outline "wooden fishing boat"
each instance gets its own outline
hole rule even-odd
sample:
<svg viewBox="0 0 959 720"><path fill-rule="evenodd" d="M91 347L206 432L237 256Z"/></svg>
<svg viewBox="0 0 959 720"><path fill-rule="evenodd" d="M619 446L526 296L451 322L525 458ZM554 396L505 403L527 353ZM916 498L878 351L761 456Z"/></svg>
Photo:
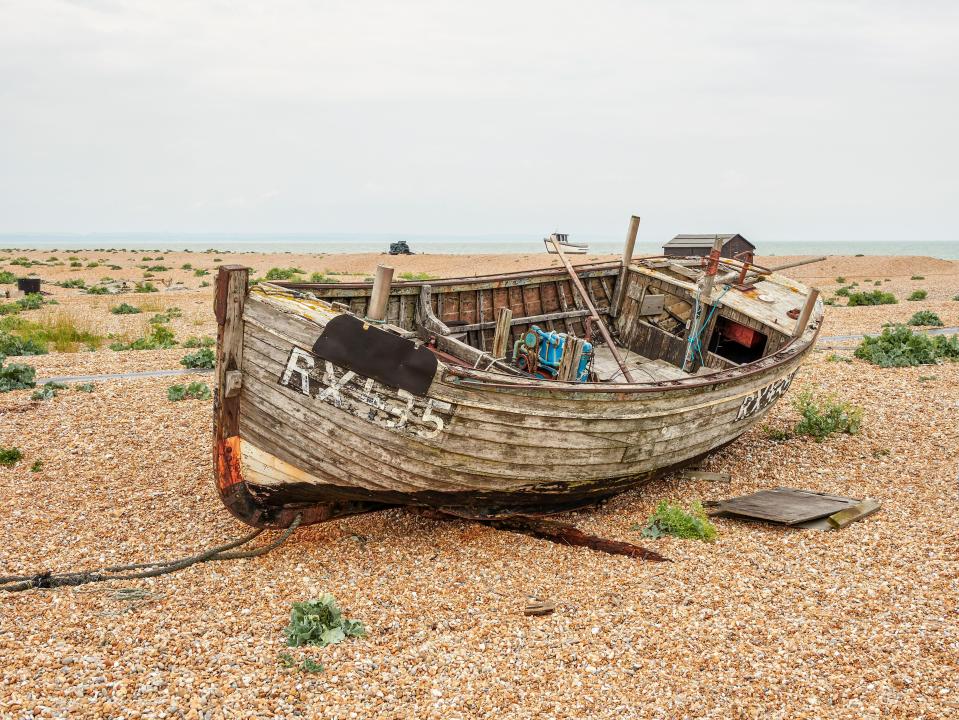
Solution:
<svg viewBox="0 0 959 720"><path fill-rule="evenodd" d="M558 233L553 233L548 238L544 238L544 244L548 253L552 254L556 254L561 250L567 254L584 254L588 252L588 244L579 242L570 241L568 234ZM559 244L559 250L554 246L557 241Z"/></svg>
<svg viewBox="0 0 959 720"><path fill-rule="evenodd" d="M557 512L598 501L701 457L739 437L762 418L789 387L818 334L824 309L817 293L770 269L719 258L633 258L631 242L622 261L467 278L391 283L388 268L379 268L374 283L261 283L248 287L248 270L238 265L220 268L215 291L218 329L214 456L217 488L225 504L238 518L257 527L286 527L298 513L305 524L394 505L423 506L466 517L490 517Z"/></svg>

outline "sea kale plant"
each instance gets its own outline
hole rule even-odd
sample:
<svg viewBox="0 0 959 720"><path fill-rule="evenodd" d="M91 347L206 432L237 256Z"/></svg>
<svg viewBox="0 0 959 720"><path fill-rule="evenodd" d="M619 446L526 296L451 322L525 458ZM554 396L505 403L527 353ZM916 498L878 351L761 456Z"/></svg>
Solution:
<svg viewBox="0 0 959 720"><path fill-rule="evenodd" d="M913 332L909 327L902 325L884 328L881 335L865 337L855 352L856 357L881 367L904 367L935 364L942 359L959 360L959 334L950 337L943 335L930 336L926 334Z"/></svg>
<svg viewBox="0 0 959 720"><path fill-rule="evenodd" d="M795 434L811 436L819 443L833 433L857 434L861 426L862 418L862 410L846 402L839 401L831 397L815 398L810 391L800 393L793 403L795 408L800 412L801 418L794 428Z"/></svg>
<svg viewBox="0 0 959 720"><path fill-rule="evenodd" d="M303 602L293 603L289 625L284 630L288 646L316 645L325 646L338 643L349 637L360 637L366 635L366 629L362 622L344 618L333 596L324 592L319 598Z"/></svg>
<svg viewBox="0 0 959 720"><path fill-rule="evenodd" d="M686 539L695 539L711 542L715 540L717 536L716 528L709 520L701 504L697 501L692 504L689 511L662 500L648 520L646 526L642 528L642 537L659 538L666 535L670 535Z"/></svg>

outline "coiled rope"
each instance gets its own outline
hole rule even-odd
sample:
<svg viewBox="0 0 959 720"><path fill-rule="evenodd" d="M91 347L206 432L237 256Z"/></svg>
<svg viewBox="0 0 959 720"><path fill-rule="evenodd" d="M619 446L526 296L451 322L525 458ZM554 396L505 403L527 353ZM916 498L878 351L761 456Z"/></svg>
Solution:
<svg viewBox="0 0 959 720"><path fill-rule="evenodd" d="M266 545L248 550L234 551L234 549L245 545L265 531L262 527L243 537L194 555L178 559L107 567L92 571L53 573L49 571L33 575L0 577L0 591L17 592L35 588L51 588L117 580L132 580L154 577L175 572L203 562L251 558L266 554L286 542L303 520L299 513L278 538Z"/></svg>

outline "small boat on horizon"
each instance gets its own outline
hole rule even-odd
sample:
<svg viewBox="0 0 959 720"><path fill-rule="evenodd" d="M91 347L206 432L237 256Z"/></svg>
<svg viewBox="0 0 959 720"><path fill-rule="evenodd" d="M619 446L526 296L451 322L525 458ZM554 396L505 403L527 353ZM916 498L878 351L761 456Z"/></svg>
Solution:
<svg viewBox="0 0 959 720"><path fill-rule="evenodd" d="M216 288L217 344L214 459L217 489L234 516L257 527L287 527L298 514L306 524L398 505L423 506L466 518L548 514L588 505L638 485L733 442L762 419L789 388L818 336L824 309L817 292L769 268L714 256L632 258L633 231L623 261L572 265L558 248L564 267L474 277L392 283L390 268L378 268L375 282L331 284L280 282L248 285L248 269L233 264L219 269Z"/></svg>
<svg viewBox="0 0 959 720"><path fill-rule="evenodd" d="M584 254L588 252L588 243L578 243L569 240L568 234L558 233L554 233L543 240L546 247L547 252L551 254L556 254L557 250L554 241L558 243L561 249L567 254Z"/></svg>

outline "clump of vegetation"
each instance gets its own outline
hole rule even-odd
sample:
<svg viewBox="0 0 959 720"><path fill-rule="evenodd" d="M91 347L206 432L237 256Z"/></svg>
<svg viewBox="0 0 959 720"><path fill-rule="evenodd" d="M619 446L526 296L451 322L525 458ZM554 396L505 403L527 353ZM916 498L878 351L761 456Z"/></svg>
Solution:
<svg viewBox="0 0 959 720"><path fill-rule="evenodd" d="M817 400L810 391L802 392L792 403L801 414L801 419L794 428L796 435L807 435L815 438L818 443L833 433L857 434L860 428L862 420L862 410L846 402L839 401L829 396Z"/></svg>
<svg viewBox="0 0 959 720"><path fill-rule="evenodd" d="M17 276L12 273L8 271L0 271L0 284L12 284L16 282Z"/></svg>
<svg viewBox="0 0 959 720"><path fill-rule="evenodd" d="M877 280L872 284L875 286L881 286L882 282L878 280Z"/></svg>
<svg viewBox="0 0 959 720"><path fill-rule="evenodd" d="M884 328L881 335L865 337L855 352L856 357L881 367L905 367L931 364L935 364L941 359L959 359L959 335L948 337L943 335L932 336L921 333L914 333L908 326L895 326L890 328Z"/></svg>
<svg viewBox="0 0 959 720"><path fill-rule="evenodd" d="M74 388L77 392L92 393L95 388L95 384L91 382L88 382L75 385Z"/></svg>
<svg viewBox="0 0 959 720"><path fill-rule="evenodd" d="M36 473L42 471L43 461L38 459L33 462L31 466L30 471Z"/></svg>
<svg viewBox="0 0 959 720"><path fill-rule="evenodd" d="M168 349L174 347L177 343L174 332L168 327L162 324L157 324L152 326L151 330L149 335L140 338L129 343L115 342L110 345L110 349L115 351L138 350Z"/></svg>
<svg viewBox="0 0 959 720"><path fill-rule="evenodd" d="M837 297L849 297L851 290L851 286L843 286L845 287L838 288L835 292Z"/></svg>
<svg viewBox="0 0 959 720"><path fill-rule="evenodd" d="M181 265L181 269L184 270L189 270L193 269L191 263L185 263Z"/></svg>
<svg viewBox="0 0 959 720"><path fill-rule="evenodd" d="M101 285L95 285L86 289L86 294L97 295L104 295L109 294L109 290L105 287Z"/></svg>
<svg viewBox="0 0 959 720"><path fill-rule="evenodd" d="M182 385L176 384L169 387L167 393L168 399L172 401L178 401L186 399L208 400L213 396L208 385L201 382L193 382L186 385Z"/></svg>
<svg viewBox="0 0 959 720"><path fill-rule="evenodd" d="M306 272L298 268L292 267L294 268L272 268L265 274L265 280L287 280L296 279L295 275L304 275Z"/></svg>
<svg viewBox="0 0 959 720"><path fill-rule="evenodd" d="M767 437L775 441L780 442L788 440L792 438L792 432L787 429L781 429L768 426L763 426L763 430Z"/></svg>
<svg viewBox="0 0 959 720"><path fill-rule="evenodd" d="M55 283L60 287L67 288L71 288L82 289L86 287L85 279L80 278L72 278L74 279L69 279Z"/></svg>
<svg viewBox="0 0 959 720"><path fill-rule="evenodd" d="M279 654L278 659L281 665L286 668L297 668L300 672L309 673L316 673L325 671L325 667L322 663L318 663L310 658L306 658L298 665L291 654L285 652Z"/></svg>
<svg viewBox="0 0 959 720"><path fill-rule="evenodd" d="M52 348L58 352L75 352L81 348L96 349L103 343L104 338L91 329L92 326L83 326L70 314L62 312L53 317L45 317L38 320L29 320L19 317L8 317L0 321L0 331L9 333L18 337L25 342L31 341L45 352Z"/></svg>
<svg viewBox="0 0 959 720"><path fill-rule="evenodd" d="M333 596L324 592L319 598L303 602L293 603L290 622L284 631L288 645L294 647L309 645L325 646L338 643L349 637L363 637L367 632L362 622L344 618Z"/></svg>
<svg viewBox="0 0 959 720"><path fill-rule="evenodd" d="M182 343L182 347L190 349L199 348L207 348L215 346L215 339L209 336L198 337L192 336Z"/></svg>
<svg viewBox="0 0 959 720"><path fill-rule="evenodd" d="M153 324L162 323L166 323L175 318L182 317L182 311L176 307L170 307L163 313L159 313L154 316L148 321Z"/></svg>
<svg viewBox="0 0 959 720"><path fill-rule="evenodd" d="M920 281L925 279L925 277L921 275L915 275L911 276L910 280L916 281Z"/></svg>
<svg viewBox="0 0 959 720"><path fill-rule="evenodd" d="M841 285L846 283L846 278L843 276L838 276L834 279L836 283Z"/></svg>
<svg viewBox="0 0 959 720"><path fill-rule="evenodd" d="M916 311L906 324L914 326L933 326L940 327L944 324L940 317L934 312L928 310Z"/></svg>
<svg viewBox="0 0 959 720"><path fill-rule="evenodd" d="M310 283L339 283L340 281L336 278L326 274L318 272L313 272L310 277Z"/></svg>
<svg viewBox="0 0 959 720"><path fill-rule="evenodd" d="M12 356L30 356L46 354L47 350L46 346L38 343L31 339L24 339L18 336L4 331L0 331L0 355L5 357Z"/></svg>
<svg viewBox="0 0 959 720"><path fill-rule="evenodd" d="M64 384L56 382L47 382L39 389L34 391L31 395L31 400L48 400L56 397L58 390L66 389L68 386Z"/></svg>
<svg viewBox="0 0 959 720"><path fill-rule="evenodd" d="M23 453L16 447L0 447L0 465L7 467L11 467L23 458Z"/></svg>
<svg viewBox="0 0 959 720"><path fill-rule="evenodd" d="M15 301L15 303L20 310L34 310L39 309L43 306L44 302L43 296L38 293L31 293Z"/></svg>
<svg viewBox="0 0 959 720"><path fill-rule="evenodd" d="M859 292L848 294L848 306L864 306L877 305L896 304L897 300L893 294L877 290L869 292Z"/></svg>
<svg viewBox="0 0 959 720"><path fill-rule="evenodd" d="M0 392L6 392L15 390L32 388L36 386L35 377L36 375L35 370L32 366L16 363L12 363L0 368Z"/></svg>
<svg viewBox="0 0 959 720"><path fill-rule="evenodd" d="M146 268L145 269L152 273L163 272L168 272L171 268L161 265L153 265Z"/></svg>
<svg viewBox="0 0 959 720"><path fill-rule="evenodd" d="M646 526L642 528L642 536L652 538L659 538L666 535L670 535L686 539L695 539L711 542L717 538L717 531L706 515L701 503L697 501L692 504L688 512L678 505L672 504L662 500L648 520Z"/></svg>
<svg viewBox="0 0 959 720"><path fill-rule="evenodd" d="M426 281L436 279L438 277L425 272L404 272L399 275L399 279L410 281Z"/></svg>
<svg viewBox="0 0 959 720"><path fill-rule="evenodd" d="M134 292L137 293L152 293L159 292L157 287L151 282L144 282L140 283L137 283Z"/></svg>
<svg viewBox="0 0 959 720"><path fill-rule="evenodd" d="M928 294L926 290L920 289L921 290L916 290L911 293L907 300L912 301L917 301L926 299Z"/></svg>
<svg viewBox="0 0 959 720"><path fill-rule="evenodd" d="M194 270L194 276L199 277L209 275L209 271L205 269L199 268L198 268Z"/></svg>
<svg viewBox="0 0 959 720"><path fill-rule="evenodd" d="M838 304L834 298L826 298L824 301L824 305L831 306L835 306Z"/></svg>
<svg viewBox="0 0 959 720"><path fill-rule="evenodd" d="M114 314L122 315L135 314L139 314L143 311L138 307L125 303L121 303L120 305L111 307L110 312Z"/></svg>
<svg viewBox="0 0 959 720"><path fill-rule="evenodd" d="M80 268L83 266L82 262L78 261L72 261L68 264L73 268Z"/></svg>
<svg viewBox="0 0 959 720"><path fill-rule="evenodd" d="M209 287L210 286L210 282L205 280L201 282L199 286L201 288Z"/></svg>
<svg viewBox="0 0 959 720"><path fill-rule="evenodd" d="M212 369L215 365L215 356L212 350L208 348L204 348L188 354L181 359L180 363L187 368L200 369Z"/></svg>
<svg viewBox="0 0 959 720"><path fill-rule="evenodd" d="M848 357L839 355L835 353L830 353L825 359L829 362L838 362L851 363L852 359Z"/></svg>

